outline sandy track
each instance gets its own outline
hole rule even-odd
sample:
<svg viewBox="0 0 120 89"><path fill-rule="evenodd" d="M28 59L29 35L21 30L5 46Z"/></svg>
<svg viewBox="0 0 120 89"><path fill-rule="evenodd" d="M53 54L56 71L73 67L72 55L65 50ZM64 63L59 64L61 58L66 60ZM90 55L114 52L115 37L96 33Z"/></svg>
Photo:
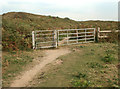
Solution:
<svg viewBox="0 0 120 89"><path fill-rule="evenodd" d="M50 63L60 56L63 55L68 54L66 53L70 53L71 52L67 49L62 49L64 48L60 49L48 50L45 50L45 52L46 56L44 58L43 56L43 61L38 64L35 66L30 70L26 71L23 73L22 72L22 76L19 76L15 78L17 79L13 81L11 85L11 87L24 87L28 85L26 84L30 83L28 82L32 80L37 73L39 73L42 68L46 66L45 65L49 64Z"/></svg>

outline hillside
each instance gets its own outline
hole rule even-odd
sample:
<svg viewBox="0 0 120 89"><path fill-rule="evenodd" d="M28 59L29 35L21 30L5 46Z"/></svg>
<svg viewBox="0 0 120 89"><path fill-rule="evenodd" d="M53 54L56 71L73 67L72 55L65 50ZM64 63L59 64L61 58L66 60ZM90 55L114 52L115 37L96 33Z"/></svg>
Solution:
<svg viewBox="0 0 120 89"><path fill-rule="evenodd" d="M117 29L118 27L117 22L109 21L75 21L68 18L62 18L50 16L37 15L28 13L20 12L8 12L10 13L3 14L2 17L2 36L3 44L2 42L3 48L3 50L8 50L24 50L31 49L32 46L31 41L31 32L34 30L56 29L59 29L82 28L92 27L97 28L98 26L102 28L100 29Z"/></svg>

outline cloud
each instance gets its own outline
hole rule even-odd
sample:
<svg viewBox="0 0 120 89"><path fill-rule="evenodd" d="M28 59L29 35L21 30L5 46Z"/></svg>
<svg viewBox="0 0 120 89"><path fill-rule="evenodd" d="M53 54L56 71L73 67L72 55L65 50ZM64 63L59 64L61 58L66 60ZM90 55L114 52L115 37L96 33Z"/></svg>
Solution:
<svg viewBox="0 0 120 89"><path fill-rule="evenodd" d="M2 0L0 4L0 8L2 11L0 13L1 14L6 12L15 11L19 11L33 13L43 15L50 15L64 17L68 17L75 20L79 20L96 19L108 19L117 20L117 4L119 0Z"/></svg>

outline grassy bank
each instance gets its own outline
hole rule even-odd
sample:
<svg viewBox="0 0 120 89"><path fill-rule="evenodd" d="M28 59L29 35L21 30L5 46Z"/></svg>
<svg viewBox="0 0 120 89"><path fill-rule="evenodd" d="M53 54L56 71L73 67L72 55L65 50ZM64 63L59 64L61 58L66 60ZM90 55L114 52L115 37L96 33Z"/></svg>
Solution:
<svg viewBox="0 0 120 89"><path fill-rule="evenodd" d="M113 86L117 86L118 82L118 70L117 72L118 56L118 48L116 44L108 43L100 43L98 44L94 43L92 44L85 44L70 46L69 47L72 52L70 54L59 57L54 63L49 65L37 76L36 77L30 84L30 86L43 87L66 87L64 86L71 87L104 87Z"/></svg>

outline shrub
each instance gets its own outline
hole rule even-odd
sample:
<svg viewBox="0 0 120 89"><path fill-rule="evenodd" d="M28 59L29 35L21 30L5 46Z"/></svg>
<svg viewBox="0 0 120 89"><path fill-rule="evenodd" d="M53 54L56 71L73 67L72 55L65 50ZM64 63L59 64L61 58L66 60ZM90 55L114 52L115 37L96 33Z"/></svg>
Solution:
<svg viewBox="0 0 120 89"><path fill-rule="evenodd" d="M111 63L115 58L110 54L108 54L102 58L102 62L103 61L106 63Z"/></svg>
<svg viewBox="0 0 120 89"><path fill-rule="evenodd" d="M79 72L78 73L73 75L73 77L78 78L74 80L71 81L73 82L71 82L73 86L74 87L87 87L91 86L92 83L87 79L87 75Z"/></svg>
<svg viewBox="0 0 120 89"><path fill-rule="evenodd" d="M91 82L84 79L80 79L80 80L73 81L72 85L73 83L73 87L90 87L91 86Z"/></svg>
<svg viewBox="0 0 120 89"><path fill-rule="evenodd" d="M79 72L78 73L73 75L75 77L79 79L82 78L87 78L87 75Z"/></svg>
<svg viewBox="0 0 120 89"><path fill-rule="evenodd" d="M92 63L87 63L89 67L94 68L102 68L104 67L100 64L95 62L90 62Z"/></svg>

